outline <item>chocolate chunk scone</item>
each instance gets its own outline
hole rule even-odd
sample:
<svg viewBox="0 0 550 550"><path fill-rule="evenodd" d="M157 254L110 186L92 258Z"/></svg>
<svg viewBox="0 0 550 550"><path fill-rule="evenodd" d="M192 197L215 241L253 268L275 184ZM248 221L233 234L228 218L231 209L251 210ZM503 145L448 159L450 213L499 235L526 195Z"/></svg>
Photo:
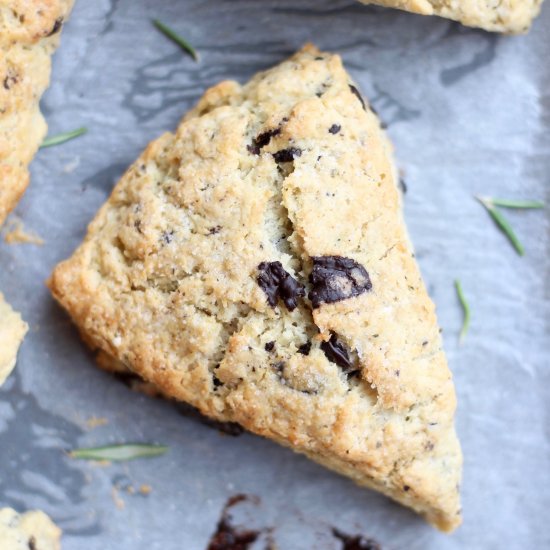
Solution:
<svg viewBox="0 0 550 550"><path fill-rule="evenodd" d="M308 46L272 70L258 74L245 86L225 81L209 90L173 133L168 133L151 143L120 181L90 226L87 238L72 257L57 267L48 283L56 299L67 309L91 347L113 358L169 396L185 401L217 420L236 423L287 446L418 511L439 528L450 531L460 523L459 487L462 456L453 425L456 395L442 348L433 305L424 288L403 221L390 145L374 115L343 68L340 58Z"/></svg>
<svg viewBox="0 0 550 550"><path fill-rule="evenodd" d="M359 0L367 4L374 4L403 10L423 15L436 15L457 21L468 26L481 28L490 31L515 34L526 32L540 11L542 0L409 0Z"/></svg>
<svg viewBox="0 0 550 550"><path fill-rule="evenodd" d="M0 386L2 385L15 366L17 353L23 339L28 329L27 324L22 320L20 315L11 308L5 301L2 294L0 292Z"/></svg>
<svg viewBox="0 0 550 550"><path fill-rule="evenodd" d="M28 166L46 134L47 127L39 109L39 101L49 83L51 63L51 57L57 47L61 30L73 4L73 0L0 0L0 225L22 196L29 182Z"/></svg>
<svg viewBox="0 0 550 550"><path fill-rule="evenodd" d="M0 550L60 550L60 543L61 531L43 511L31 511L24 514L19 514L11 508L0 509Z"/></svg>

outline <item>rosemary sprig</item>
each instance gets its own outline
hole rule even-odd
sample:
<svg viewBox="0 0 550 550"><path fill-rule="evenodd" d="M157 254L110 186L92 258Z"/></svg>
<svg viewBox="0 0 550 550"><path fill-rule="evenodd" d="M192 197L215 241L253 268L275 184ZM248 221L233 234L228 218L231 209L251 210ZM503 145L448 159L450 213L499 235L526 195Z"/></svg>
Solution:
<svg viewBox="0 0 550 550"><path fill-rule="evenodd" d="M40 148L44 148L61 144L80 136L87 132L87 128L82 127L72 131L55 135L50 137L46 137L40 146Z"/></svg>
<svg viewBox="0 0 550 550"><path fill-rule="evenodd" d="M470 323L471 314L469 305L465 297L460 281L457 279L455 282L455 286L458 298L460 303L463 310L463 322L460 333L459 338L459 343L462 343L468 331Z"/></svg>
<svg viewBox="0 0 550 550"><path fill-rule="evenodd" d="M76 138L84 134L88 131L86 127L81 127L74 130L46 137L40 146L42 148L44 148L61 144Z"/></svg>
<svg viewBox="0 0 550 550"><path fill-rule="evenodd" d="M514 209L539 209L545 206L541 201L519 201L486 197L482 197L476 196L475 198L483 205L495 223L499 228L507 237L519 255L523 256L525 252L524 248L522 244L507 220L497 208L500 207Z"/></svg>
<svg viewBox="0 0 550 550"><path fill-rule="evenodd" d="M164 454L168 451L168 447L159 445L139 444L121 444L116 445L92 448L85 448L72 450L69 454L71 458L89 460L124 461L133 460L139 458L160 456Z"/></svg>
<svg viewBox="0 0 550 550"><path fill-rule="evenodd" d="M196 51L187 41L166 25L157 19L153 19L153 23L157 29L174 42L178 45L186 52L197 62L199 61L199 57Z"/></svg>

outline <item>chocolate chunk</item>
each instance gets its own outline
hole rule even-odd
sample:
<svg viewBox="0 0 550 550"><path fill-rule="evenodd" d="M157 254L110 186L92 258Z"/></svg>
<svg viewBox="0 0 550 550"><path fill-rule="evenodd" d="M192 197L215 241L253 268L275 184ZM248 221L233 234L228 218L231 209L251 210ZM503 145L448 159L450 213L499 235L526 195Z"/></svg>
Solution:
<svg viewBox="0 0 550 550"><path fill-rule="evenodd" d="M298 349L298 353L308 356L310 352L312 345L313 344L309 341L300 346Z"/></svg>
<svg viewBox="0 0 550 550"><path fill-rule="evenodd" d="M381 547L374 539L366 538L361 535L355 535L351 536L344 533L336 529L332 530L334 536L342 542L341 550L381 550Z"/></svg>
<svg viewBox="0 0 550 550"><path fill-rule="evenodd" d="M217 225L213 227L210 227L208 230L208 234L210 235L214 235L219 233L223 226Z"/></svg>
<svg viewBox="0 0 550 550"><path fill-rule="evenodd" d="M366 110L366 106L364 101L360 93L357 88L353 85L350 84L349 87L351 92L357 97L361 104L363 109Z"/></svg>
<svg viewBox="0 0 550 550"><path fill-rule="evenodd" d="M265 350L268 352L270 352L274 350L275 346L275 342L273 341L269 342L268 341L265 345Z"/></svg>
<svg viewBox="0 0 550 550"><path fill-rule="evenodd" d="M410 490L410 486L406 485L403 486L403 491L405 491L406 492Z"/></svg>
<svg viewBox="0 0 550 550"><path fill-rule="evenodd" d="M28 549L31 550L37 550L36 545L36 540L34 536L31 536L28 541Z"/></svg>
<svg viewBox="0 0 550 550"><path fill-rule="evenodd" d="M329 129L329 133L333 134L337 134L341 129L341 125L337 124L333 124Z"/></svg>
<svg viewBox="0 0 550 550"><path fill-rule="evenodd" d="M289 148L281 150L273 154L274 159L276 163L292 162L296 157L300 157L302 153L301 149L294 147L289 147Z"/></svg>
<svg viewBox="0 0 550 550"><path fill-rule="evenodd" d="M3 82L3 86L6 90L10 90L12 86L16 84L18 82L18 78L12 71L8 70L8 75L4 78Z"/></svg>
<svg viewBox="0 0 550 550"><path fill-rule="evenodd" d="M57 18L51 30L47 36L48 37L52 36L60 31L63 25L63 18Z"/></svg>
<svg viewBox="0 0 550 550"><path fill-rule="evenodd" d="M320 346L328 360L336 364L343 369L344 373L351 375L359 370L361 370L354 366L351 360L347 349L337 338L336 334L332 333L330 339L327 341L322 342Z"/></svg>
<svg viewBox="0 0 550 550"><path fill-rule="evenodd" d="M272 137L278 136L281 132L281 128L277 128L275 129L266 131L258 135L253 141L251 145L247 146L248 151L253 154L258 155L260 154L260 149L268 145Z"/></svg>
<svg viewBox="0 0 550 550"><path fill-rule="evenodd" d="M321 303L331 303L350 298L371 290L372 286L368 273L364 267L351 259L338 256L312 257L313 263L313 270L309 278L313 286L308 296L314 308L319 307Z"/></svg>
<svg viewBox="0 0 550 550"><path fill-rule="evenodd" d="M285 271L280 262L277 261L273 262L262 262L258 267L260 274L256 280L267 296L268 302L272 307L275 307L279 298L282 299L288 310L293 311L297 306L297 298L305 296L305 292L304 287L289 274Z"/></svg>

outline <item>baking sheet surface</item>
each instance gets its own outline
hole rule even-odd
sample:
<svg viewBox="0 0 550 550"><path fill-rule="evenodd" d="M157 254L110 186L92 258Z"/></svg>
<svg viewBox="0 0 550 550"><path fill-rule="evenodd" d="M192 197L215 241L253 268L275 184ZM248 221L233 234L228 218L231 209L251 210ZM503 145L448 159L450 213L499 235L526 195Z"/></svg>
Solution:
<svg viewBox="0 0 550 550"><path fill-rule="evenodd" d="M15 214L46 241L43 246L0 243L0 288L31 325L15 372L0 392L0 505L46 510L64 530L64 550L204 550L228 498L240 492L260 498L238 507L249 525L272 529L272 538L280 550L339 549L343 544L332 535L332 527L374 538L386 549L424 550L549 548L550 472L549 418L550 372L549 210L506 213L527 249L520 259L472 195L550 200L550 6L547 2L530 35L518 37L497 36L446 21L360 5L350 0L158 0L79 0L64 33L61 47L54 60L53 83L42 102L52 135L86 125L89 134L64 145L40 151L32 166L32 184ZM43 283L57 262L69 256L83 237L87 225L119 177L149 141L174 126L205 88L227 78L243 81L292 53L307 40L342 55L349 70L387 125L408 190L405 200L406 217L426 283L437 307L459 399L457 426L465 457L463 492L464 524L453 536L441 535L409 511L270 442L248 434L232 437L218 432L166 402L139 395L97 369L67 318L53 302ZM64 455L64 449L142 440L170 445L169 453L160 458L107 466L73 461ZM202 59L197 65L151 26L152 17L171 24L199 50ZM462 315L452 284L460 278L472 309L472 327L462 347L456 342ZM266 548L266 535L254 548ZM93 417L107 420L94 426Z"/></svg>

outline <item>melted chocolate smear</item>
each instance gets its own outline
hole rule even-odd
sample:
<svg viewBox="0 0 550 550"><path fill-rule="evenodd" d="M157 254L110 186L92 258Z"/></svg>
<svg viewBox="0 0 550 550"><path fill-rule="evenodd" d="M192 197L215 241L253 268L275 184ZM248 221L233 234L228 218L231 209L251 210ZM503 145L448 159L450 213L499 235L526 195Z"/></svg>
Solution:
<svg viewBox="0 0 550 550"><path fill-rule="evenodd" d="M309 279L313 286L308 296L314 308L318 307L323 303L332 303L359 295L372 289L372 284L368 273L364 267L352 259L338 256L312 257L313 263L313 269Z"/></svg>
<svg viewBox="0 0 550 550"><path fill-rule="evenodd" d="M366 112L366 106L364 101L360 93L357 88L353 85L350 84L349 87L351 92L357 97L361 104L364 111L365 110Z"/></svg>
<svg viewBox="0 0 550 550"><path fill-rule="evenodd" d="M248 550L258 538L261 532L253 530L240 530L231 524L231 517L229 513L229 509L239 503L247 500L246 495L236 495L228 500L223 510L221 519L219 520L216 531L212 536L208 545L207 550Z"/></svg>
<svg viewBox="0 0 550 550"><path fill-rule="evenodd" d="M344 533L336 529L332 530L334 536L342 542L341 550L381 550L381 547L374 539L366 538L361 535L357 535L351 536Z"/></svg>
<svg viewBox="0 0 550 550"><path fill-rule="evenodd" d="M276 163L280 163L291 162L296 158L301 156L302 150L298 148L294 147L289 147L289 148L281 150L273 154L273 157Z"/></svg>
<svg viewBox="0 0 550 550"><path fill-rule="evenodd" d="M298 353L302 354L303 355L308 356L310 352L312 345L313 344L309 341L300 346L298 349Z"/></svg>
<svg viewBox="0 0 550 550"><path fill-rule="evenodd" d="M258 267L260 274L257 279L258 284L266 294L270 306L274 308L277 304L279 298L282 299L285 305L289 311L293 311L297 306L297 298L305 296L305 288L289 274L285 271L280 262L275 262L262 262Z"/></svg>
<svg viewBox="0 0 550 550"><path fill-rule="evenodd" d="M338 340L336 334L332 333L330 338L328 341L322 342L320 346L328 360L336 364L343 369L346 374L350 375L361 369L354 366L350 359L347 348Z"/></svg>

